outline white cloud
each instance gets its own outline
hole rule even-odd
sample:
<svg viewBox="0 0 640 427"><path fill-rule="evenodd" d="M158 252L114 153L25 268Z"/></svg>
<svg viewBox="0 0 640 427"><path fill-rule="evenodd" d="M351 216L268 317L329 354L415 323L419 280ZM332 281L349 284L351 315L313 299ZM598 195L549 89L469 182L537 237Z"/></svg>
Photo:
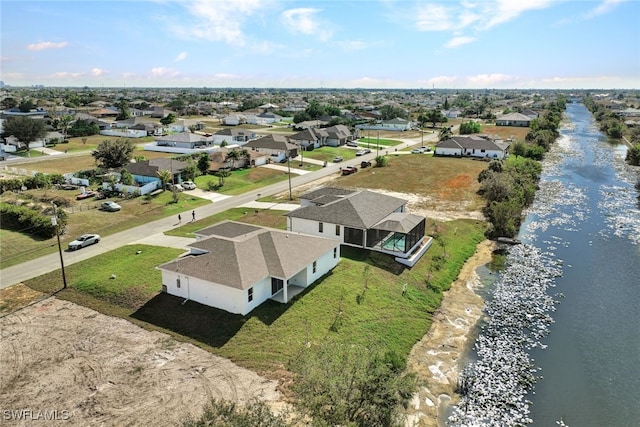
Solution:
<svg viewBox="0 0 640 427"><path fill-rule="evenodd" d="M57 72L51 75L50 78L57 79L62 79L75 78L79 77L83 75L83 73L77 73L69 72L63 71L65 72Z"/></svg>
<svg viewBox="0 0 640 427"><path fill-rule="evenodd" d="M185 60L187 57L187 52L186 52L182 51L184 52L179 53L175 59L174 58L174 62L179 62Z"/></svg>
<svg viewBox="0 0 640 427"><path fill-rule="evenodd" d="M169 17L164 20L171 32L182 38L215 41L222 41L230 45L241 46L245 45L246 39L242 28L247 17L262 9L269 8L270 0L242 0L226 1L192 0L179 3L192 15L194 21L184 24L177 24L174 17Z"/></svg>
<svg viewBox="0 0 640 427"><path fill-rule="evenodd" d="M315 35L321 40L325 41L331 38L332 34L328 28L328 24L320 21L317 17L317 14L322 10L311 8L298 8L284 11L282 14L282 19L286 27L294 34Z"/></svg>
<svg viewBox="0 0 640 427"><path fill-rule="evenodd" d="M483 4L484 8L483 14L489 19L484 28L488 29L496 25L504 23L514 19L521 15L523 13L530 10L538 10L547 8L558 2L555 0L519 0L515 1L511 0L497 0L495 4L490 2Z"/></svg>
<svg viewBox="0 0 640 427"><path fill-rule="evenodd" d="M418 8L414 16L416 28L420 31L452 31L465 29L473 25L479 25L479 30L486 30L494 26L507 22L516 18L527 11L548 8L559 0L487 0L476 3L472 3L468 1L463 1L459 3L428 3ZM622 0L604 0L613 2Z"/></svg>
<svg viewBox="0 0 640 427"><path fill-rule="evenodd" d="M456 48L463 45L476 41L476 38L467 36L458 36L449 40L445 45L446 48Z"/></svg>
<svg viewBox="0 0 640 427"><path fill-rule="evenodd" d="M504 74L495 73L493 74L480 74L473 76L467 77L467 81L474 87L494 87L503 83L512 82L516 80L516 78L512 76Z"/></svg>
<svg viewBox="0 0 640 427"><path fill-rule="evenodd" d="M450 87L454 86L459 79L455 76L438 76L432 78L427 81L428 86L439 87L439 88Z"/></svg>
<svg viewBox="0 0 640 427"><path fill-rule="evenodd" d="M177 71L170 68L162 67L156 67L151 69L151 75L155 77L176 77L180 75L181 74Z"/></svg>
<svg viewBox="0 0 640 427"><path fill-rule="evenodd" d="M66 47L68 44L68 42L41 42L39 43L29 44L27 47L28 50L35 51L39 51L49 49L57 49Z"/></svg>
<svg viewBox="0 0 640 427"><path fill-rule="evenodd" d="M428 4L417 11L415 24L418 30L423 31L439 31L452 30L456 28L456 26L452 20L453 8L447 7L440 5Z"/></svg>
<svg viewBox="0 0 640 427"><path fill-rule="evenodd" d="M613 9L619 4L624 2L628 0L604 0L597 6L582 16L585 19L590 19L603 14L607 13Z"/></svg>
<svg viewBox="0 0 640 427"><path fill-rule="evenodd" d="M106 71L99 68L92 68L91 73L94 76L101 76L105 74L106 72Z"/></svg>

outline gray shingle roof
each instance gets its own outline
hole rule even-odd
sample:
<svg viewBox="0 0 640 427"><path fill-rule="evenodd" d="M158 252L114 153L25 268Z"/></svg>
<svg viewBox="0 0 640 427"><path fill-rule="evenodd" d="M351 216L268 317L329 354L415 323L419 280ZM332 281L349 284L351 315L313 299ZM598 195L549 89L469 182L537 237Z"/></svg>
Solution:
<svg viewBox="0 0 640 427"><path fill-rule="evenodd" d="M249 225L232 221L226 221L196 232L196 234L210 234L208 238L193 243L188 246L206 253L199 255L188 255L159 266L160 269L182 272L187 275L211 282L239 289L247 289L267 277L274 277L288 279L339 244L337 240L305 235L297 233Z"/></svg>
<svg viewBox="0 0 640 427"><path fill-rule="evenodd" d="M318 206L314 205L301 207L293 211L287 213L286 216L336 224L355 228L368 229L385 218L390 214L402 207L406 204L406 200L365 190L361 190L338 198L334 200Z"/></svg>
<svg viewBox="0 0 640 427"><path fill-rule="evenodd" d="M419 216L414 214L394 212L378 223L374 225L374 229L404 233L408 233L416 227L420 222L424 221L424 217Z"/></svg>

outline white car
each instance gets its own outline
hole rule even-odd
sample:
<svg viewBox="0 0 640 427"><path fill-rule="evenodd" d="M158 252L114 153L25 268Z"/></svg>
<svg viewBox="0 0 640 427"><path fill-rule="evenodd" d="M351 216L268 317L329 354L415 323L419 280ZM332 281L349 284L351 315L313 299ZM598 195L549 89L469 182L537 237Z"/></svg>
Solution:
<svg viewBox="0 0 640 427"><path fill-rule="evenodd" d="M97 244L100 240L100 236L97 234L83 234L74 241L70 242L68 246L69 250L77 250L90 245Z"/></svg>
<svg viewBox="0 0 640 427"><path fill-rule="evenodd" d="M101 209L106 211L113 212L121 210L121 206L118 204L112 201L106 201L102 203L101 204Z"/></svg>
<svg viewBox="0 0 640 427"><path fill-rule="evenodd" d="M196 186L194 182L190 181L183 181L181 184L182 187L186 190L192 190L196 188Z"/></svg>

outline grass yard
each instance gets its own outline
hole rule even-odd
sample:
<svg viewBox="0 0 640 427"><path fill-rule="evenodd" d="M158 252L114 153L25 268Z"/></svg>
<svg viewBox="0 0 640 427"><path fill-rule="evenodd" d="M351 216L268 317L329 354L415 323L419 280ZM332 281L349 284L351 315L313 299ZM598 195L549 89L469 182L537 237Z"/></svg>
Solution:
<svg viewBox="0 0 640 427"><path fill-rule="evenodd" d="M366 138L361 138L357 141L360 147L375 148L377 145L386 147L390 147L401 144L402 141L390 139Z"/></svg>
<svg viewBox="0 0 640 427"><path fill-rule="evenodd" d="M514 138L514 141L524 141L526 136L531 130L529 127L520 127L502 126L498 126L486 124L481 124L481 134L496 135L503 139Z"/></svg>
<svg viewBox="0 0 640 427"><path fill-rule="evenodd" d="M361 169L357 173L342 177L331 184L340 187L353 187L385 190L389 191L421 195L425 196L423 208L434 209L441 207L441 203L453 203L464 205L468 211L481 209L485 204L484 200L476 194L480 186L477 180L478 174L487 167L487 162L463 158L437 157L415 154L417 155L388 155L388 166L380 168L373 168Z"/></svg>
<svg viewBox="0 0 640 427"><path fill-rule="evenodd" d="M79 263L72 264L65 267L65 275L67 280L68 288L59 292L57 296L86 305L85 301L99 302L115 308L122 313L131 312L141 307L161 290L161 273L155 267L180 255L185 251L180 249L136 244L124 246L104 254ZM52 293L62 289L61 272L57 270L31 280L27 283L32 289L47 293Z"/></svg>
<svg viewBox="0 0 640 427"><path fill-rule="evenodd" d="M342 156L344 160L348 160L352 159L356 157L355 150L347 148L336 147L322 146L324 147L317 148L311 151L304 151L304 157L322 161L326 161L330 164L335 156Z"/></svg>
<svg viewBox="0 0 640 427"><path fill-rule="evenodd" d="M74 200L77 192L60 190L48 190L45 197L43 190L29 190L22 195L29 194L37 201L40 197L50 200L56 196L72 199L73 206L64 209L68 214L67 231L61 238L61 243L65 248L69 242L84 233L95 233L105 236L119 232L161 218L174 215L210 203L210 200L202 199L184 194L179 194L179 203L172 203L172 193L167 191L148 199L141 197L130 199L110 198L122 206L122 210L118 212L108 212L97 209L102 201L90 199L78 202ZM57 251L57 241L55 237L50 239L37 239L16 231L0 229L0 241L2 256L0 260L0 267L4 268L49 254ZM20 197L14 193L4 193L0 200Z"/></svg>
<svg viewBox="0 0 640 427"><path fill-rule="evenodd" d="M285 211L266 209L233 208L226 211L180 226L167 231L163 234L184 237L194 237L194 232L198 230L215 224L222 221L230 220L270 227L283 230L286 229L286 218L284 215Z"/></svg>
<svg viewBox="0 0 640 427"><path fill-rule="evenodd" d="M224 179L224 185L215 191L228 195L236 195L253 190L288 179L287 173L282 171L268 168L259 167L257 168L251 168L236 170L232 171L230 176ZM207 189L210 183L217 185L219 181L219 177L212 175L203 175L196 178L195 183L200 188Z"/></svg>
<svg viewBox="0 0 640 427"><path fill-rule="evenodd" d="M407 356L411 348L428 330L434 312L440 304L442 294L456 278L463 264L483 238L485 224L477 221L459 220L443 223L427 222L427 234L437 231L443 244L435 243L413 269L405 269L389 256L356 249L345 249L339 266L287 305L267 301L245 317L231 314L199 304L160 293L160 274L154 267L177 256L180 250L139 245L127 246L71 266L68 270L68 289L57 292L57 296L89 307L106 314L127 318L147 328L164 330L181 339L192 342L241 365L272 376L287 363L300 347L308 343L317 344L333 339L357 343L380 342L403 357ZM60 272L53 272L28 281L27 286L42 292L53 292L60 289ZM406 296L402 296L403 284L407 284Z"/></svg>
<svg viewBox="0 0 640 427"><path fill-rule="evenodd" d="M88 151L86 154L69 156L58 155L54 156L47 156L45 160L43 155L38 157L34 162L22 163L15 166L18 169L24 169L47 174L60 173L58 174L73 173L79 171L92 169L96 167L95 160ZM133 156L143 156L147 159L162 158L172 157L172 153L166 153L147 151L137 147L133 152ZM38 153L33 150L31 154Z"/></svg>

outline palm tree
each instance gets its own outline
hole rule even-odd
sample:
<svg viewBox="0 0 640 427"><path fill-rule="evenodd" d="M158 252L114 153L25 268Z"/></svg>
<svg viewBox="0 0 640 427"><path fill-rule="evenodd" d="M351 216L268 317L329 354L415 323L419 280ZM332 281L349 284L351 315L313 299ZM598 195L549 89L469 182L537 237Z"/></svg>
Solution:
<svg viewBox="0 0 640 427"><path fill-rule="evenodd" d="M239 160L241 157L240 152L239 152L235 149L234 149L227 153L227 159L230 159L232 163L231 164L231 169L235 169L235 161Z"/></svg>
<svg viewBox="0 0 640 427"><path fill-rule="evenodd" d="M166 184L172 180L172 175L171 171L165 169L161 169L156 172L161 181L161 187L163 190L166 186Z"/></svg>

